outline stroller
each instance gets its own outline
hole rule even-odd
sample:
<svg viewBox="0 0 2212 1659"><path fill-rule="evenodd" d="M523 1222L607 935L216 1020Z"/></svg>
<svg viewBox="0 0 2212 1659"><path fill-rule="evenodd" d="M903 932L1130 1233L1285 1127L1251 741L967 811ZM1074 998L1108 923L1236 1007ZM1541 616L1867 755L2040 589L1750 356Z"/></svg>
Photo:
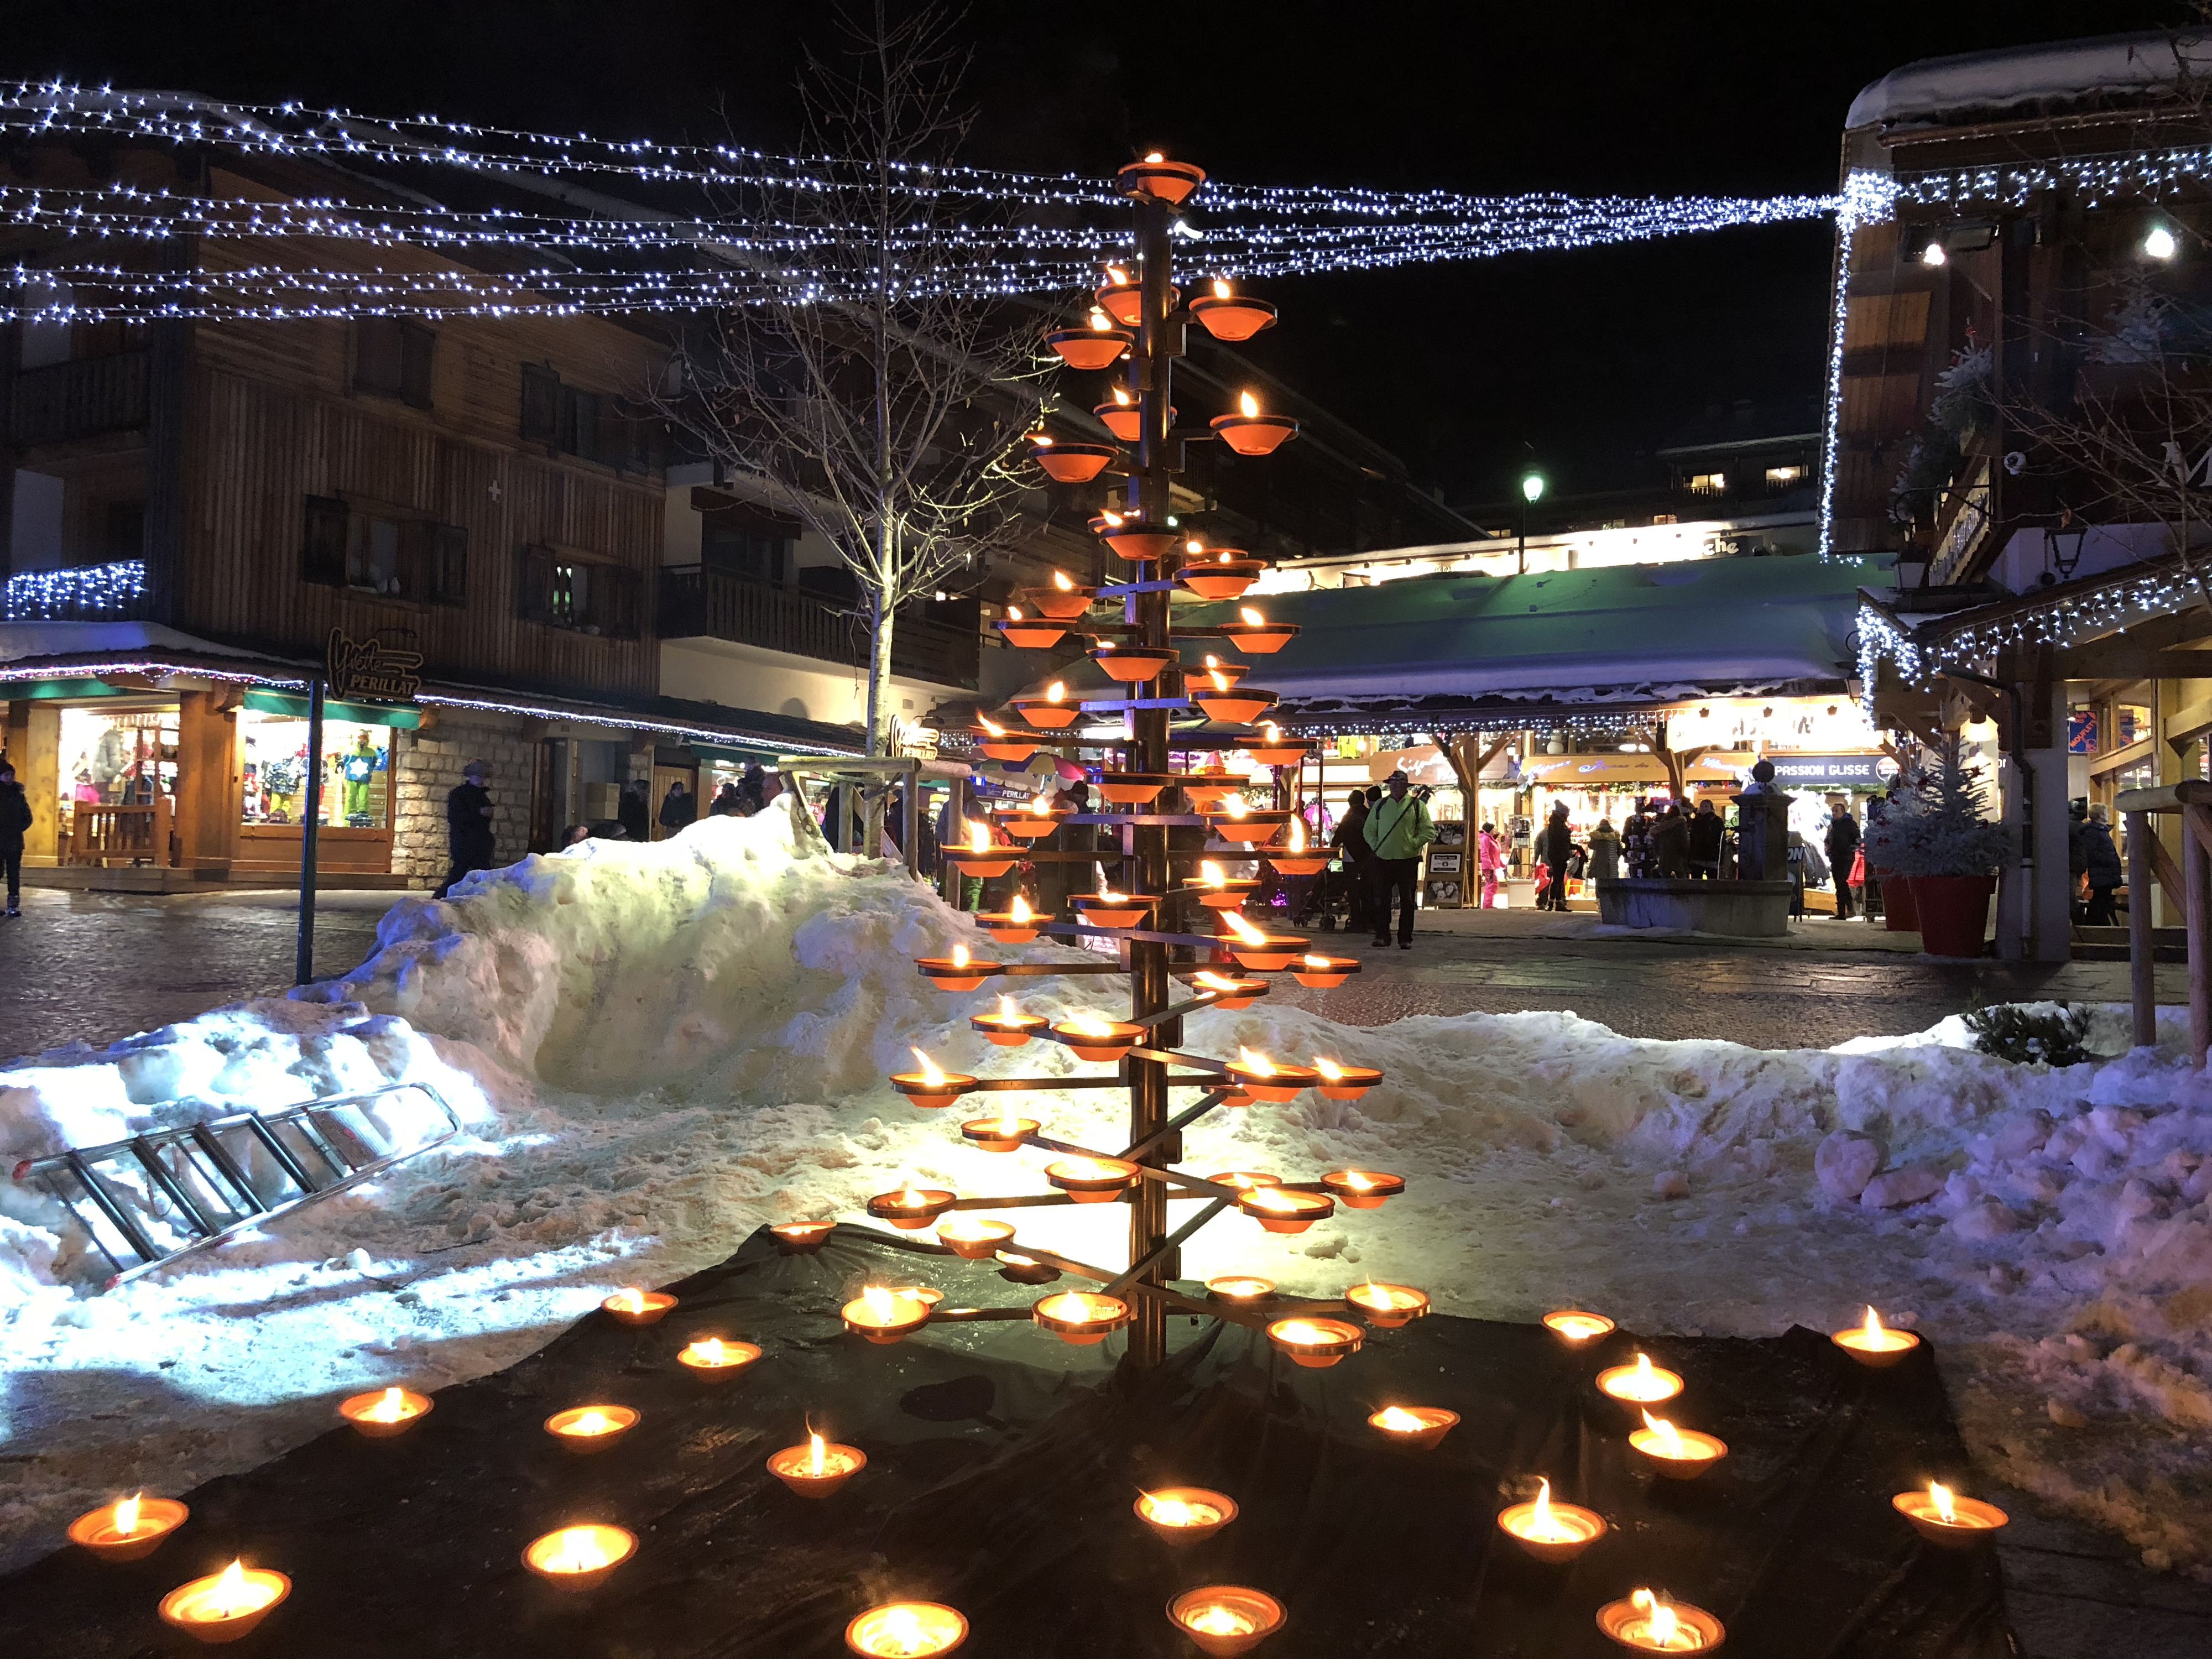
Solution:
<svg viewBox="0 0 2212 1659"><path fill-rule="evenodd" d="M1281 882L1291 912L1290 919L1293 926L1332 932L1338 928L1340 915L1349 915L1352 877L1341 858L1333 859L1320 874L1313 877L1286 878Z"/></svg>

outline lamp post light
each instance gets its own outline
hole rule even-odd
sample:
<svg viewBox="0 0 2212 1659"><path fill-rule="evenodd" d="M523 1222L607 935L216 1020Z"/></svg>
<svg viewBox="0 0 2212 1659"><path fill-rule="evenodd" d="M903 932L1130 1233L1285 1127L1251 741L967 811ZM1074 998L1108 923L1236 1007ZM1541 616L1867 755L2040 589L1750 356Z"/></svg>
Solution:
<svg viewBox="0 0 2212 1659"><path fill-rule="evenodd" d="M1520 482L1522 501L1519 514L1516 553L1517 573L1526 574L1526 541L1528 508L1543 496L1547 483L1541 473L1532 470L1524 474Z"/></svg>

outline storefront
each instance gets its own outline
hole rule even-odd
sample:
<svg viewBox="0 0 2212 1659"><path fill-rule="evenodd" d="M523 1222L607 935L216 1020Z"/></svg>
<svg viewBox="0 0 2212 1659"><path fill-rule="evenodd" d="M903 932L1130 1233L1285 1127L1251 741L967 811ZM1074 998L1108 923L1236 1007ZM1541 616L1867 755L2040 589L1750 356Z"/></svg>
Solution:
<svg viewBox="0 0 2212 1659"><path fill-rule="evenodd" d="M391 874L393 867L394 787L403 735L421 727L421 714L413 709L326 700L318 821L318 868L336 874ZM241 875L299 872L308 807L310 736L307 699L302 695L251 690L238 714L239 834L234 867Z"/></svg>

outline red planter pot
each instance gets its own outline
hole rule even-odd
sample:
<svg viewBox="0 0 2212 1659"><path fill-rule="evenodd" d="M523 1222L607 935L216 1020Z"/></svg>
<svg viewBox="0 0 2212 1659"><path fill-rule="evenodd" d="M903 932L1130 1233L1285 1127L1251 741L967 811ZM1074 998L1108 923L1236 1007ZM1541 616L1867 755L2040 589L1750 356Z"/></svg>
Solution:
<svg viewBox="0 0 2212 1659"><path fill-rule="evenodd" d="M1886 931L1918 932L1919 921L1909 878L1884 872L1880 877Z"/></svg>
<svg viewBox="0 0 2212 1659"><path fill-rule="evenodd" d="M1959 957L1978 957L1982 955L1995 877L1911 877L1912 900L1924 949L1929 955Z"/></svg>

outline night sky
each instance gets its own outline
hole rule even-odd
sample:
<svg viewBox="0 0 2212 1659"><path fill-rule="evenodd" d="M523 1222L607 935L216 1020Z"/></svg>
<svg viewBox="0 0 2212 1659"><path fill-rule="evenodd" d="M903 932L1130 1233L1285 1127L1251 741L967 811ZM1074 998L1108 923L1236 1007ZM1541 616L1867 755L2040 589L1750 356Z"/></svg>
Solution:
<svg viewBox="0 0 2212 1659"><path fill-rule="evenodd" d="M1107 5L979 0L968 11L979 118L967 159L1023 169L1107 172L1146 148L1164 147L1224 176L1264 183L1335 182L1480 192L1762 193L1826 191L1836 185L1841 118L1860 86L1914 58L2185 21L2185 5L2142 0L1885 0L1852 4L1366 4ZM1810 411L1820 383L1831 234L1825 223L1731 231L1658 244L1273 283L1284 324L1252 349L1255 359L1385 445L1460 502L1498 499L1532 452L1565 492L1627 480L1635 453L1659 447L1709 406L1748 398L1778 411ZM724 138L781 149L796 144L795 69L803 40L832 43L823 4L660 3L639 0L475 0L475 3L131 3L130 0L21 0L0 40L0 73L347 105L370 113L420 112L615 137Z"/></svg>

